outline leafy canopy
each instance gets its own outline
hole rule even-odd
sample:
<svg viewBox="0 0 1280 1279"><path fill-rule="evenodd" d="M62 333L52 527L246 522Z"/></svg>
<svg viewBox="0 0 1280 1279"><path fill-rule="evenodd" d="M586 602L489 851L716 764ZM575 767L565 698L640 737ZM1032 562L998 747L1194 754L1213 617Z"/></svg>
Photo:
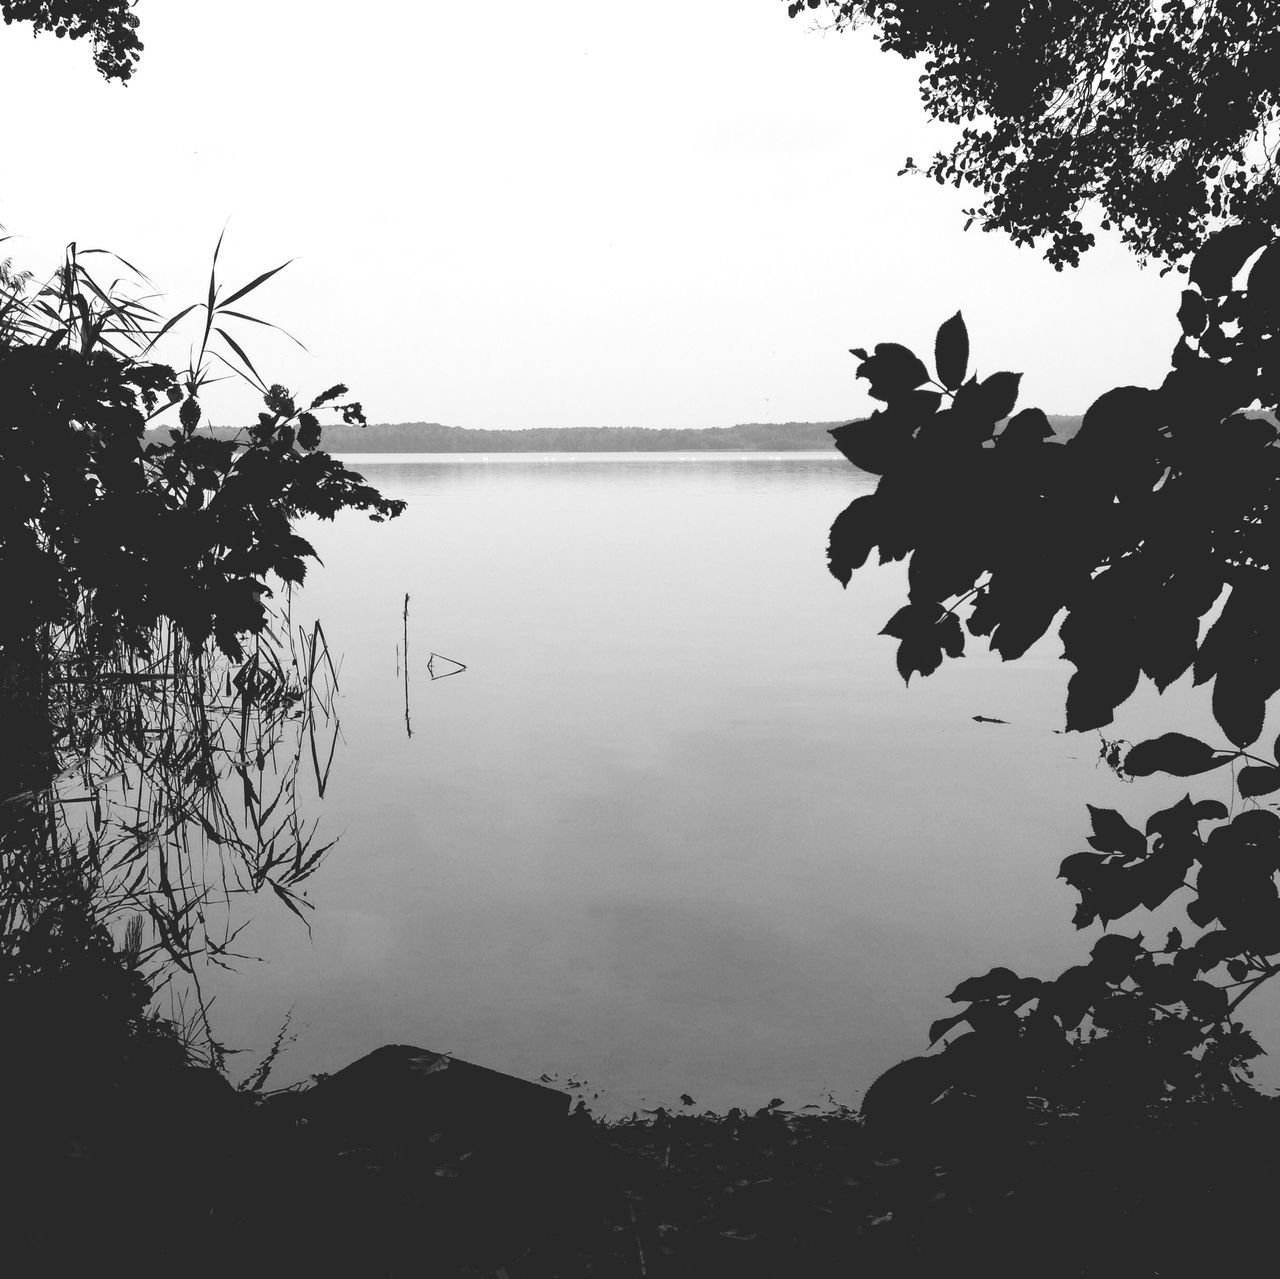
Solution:
<svg viewBox="0 0 1280 1279"><path fill-rule="evenodd" d="M0 14L7 26L17 22L30 22L36 34L51 33L58 38L89 39L92 43L95 65L104 78L126 81L131 77L143 47L137 34L139 20L133 11L133 0L0 0Z"/></svg>
<svg viewBox="0 0 1280 1279"><path fill-rule="evenodd" d="M923 57L920 91L928 114L943 123L962 126L958 143L916 168L939 183L977 189L983 201L968 213L986 230L1004 231L1018 244L1045 243L1045 256L1058 267L1074 265L1095 240L1084 224L1086 204L1102 209L1104 230L1113 224L1138 255L1180 261L1223 219L1280 224L1280 192L1273 162L1274 130L1280 122L1280 8L1271 0L956 0L790 0L790 15L821 9L838 29L868 24L883 49L909 59Z"/></svg>

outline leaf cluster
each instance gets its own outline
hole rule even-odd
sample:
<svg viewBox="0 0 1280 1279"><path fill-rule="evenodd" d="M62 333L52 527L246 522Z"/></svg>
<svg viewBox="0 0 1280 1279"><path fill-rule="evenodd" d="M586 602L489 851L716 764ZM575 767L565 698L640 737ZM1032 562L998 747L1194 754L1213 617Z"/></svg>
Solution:
<svg viewBox="0 0 1280 1279"><path fill-rule="evenodd" d="M293 528L301 516L332 517L342 509L362 510L378 521L399 513L404 504L386 499L321 449L320 411L335 408L346 422L364 422L358 403L336 403L347 391L341 384L300 405L280 385L265 386L237 341L217 323L233 302L275 272L268 272L219 303L213 275L200 353L181 379L170 367L141 358L191 307L160 327L148 329L149 309L99 286L84 270L73 248L59 277L35 293L0 292L0 572L9 595L0 625L0 654L45 628L84 614L90 643L105 652L120 643L144 653L160 620L171 620L197 649L211 638L230 657L242 656L241 636L264 628L271 582L300 583L314 549ZM209 379L205 357L211 335L220 335L244 365L239 371L263 393L265 407L256 424L232 441L200 434L200 392ZM175 418L165 442L145 443L144 429Z"/></svg>
<svg viewBox="0 0 1280 1279"><path fill-rule="evenodd" d="M104 78L128 82L144 47L137 33L140 23L135 13L133 0L0 0L0 14L7 26L16 22L30 23L36 35L50 33L59 38L77 39L88 38L92 44L95 66Z"/></svg>
<svg viewBox="0 0 1280 1279"><path fill-rule="evenodd" d="M1275 172L1273 131L1280 116L1280 10L1269 0L1118 0L1101 6L1089 0L1003 0L932 0L921 4L892 0L807 0L807 9L819 9L838 28L868 24L884 51L923 61L919 92L931 118L961 128L958 142L920 166L909 158L905 166L939 183L974 189L982 200L968 215L986 230L1000 230L1022 245L1041 243L1054 266L1074 265L1095 240L1083 224L1087 204L1101 208L1103 230L1114 225L1139 255L1179 261L1222 219L1280 222L1280 187ZM793 0L787 4L792 18L807 10Z"/></svg>
<svg viewBox="0 0 1280 1279"><path fill-rule="evenodd" d="M832 432L838 449L857 467L882 476L874 493L857 498L831 526L829 569L843 584L876 550L881 563L908 559L909 601L883 629L899 641L898 666L904 678L935 671L945 656L962 656L967 634L984 637L1006 661L1022 656L1060 617L1064 657L1076 667L1068 688L1066 727L1073 730L1105 727L1145 675L1162 691L1185 673L1212 688L1213 714L1231 744L1243 750L1261 734L1266 701L1280 688L1280 609L1275 608L1275 575L1280 566L1280 533L1273 515L1280 500L1280 452L1275 424L1255 412L1280 404L1279 242L1252 228L1232 227L1210 238L1195 257L1179 314L1183 332L1161 387L1118 387L1095 400L1075 438L1059 442L1040 409L1015 410L1018 374L969 375L968 337L959 314L940 327L935 348L936 381L916 354L894 343L854 350L859 372L884 408ZM1202 622L1221 606L1201 637Z"/></svg>
<svg viewBox="0 0 1280 1279"><path fill-rule="evenodd" d="M1114 809L1092 807L1089 847L1064 859L1059 875L1079 896L1074 922L1081 928L1160 908L1184 893L1188 939L1176 927L1160 949L1109 933L1100 938L1089 961L1046 983L999 969L958 986L952 998L969 1006L933 1025L931 1043L964 1024L981 1044L960 1051L1040 1063L1037 1070L1084 1026L1108 1072L1135 1071L1156 1090L1236 1080L1260 1049L1232 1016L1240 1002L1280 970L1280 817L1256 801L1280 791L1280 739L1267 755L1256 753L1269 701L1280 688L1280 618L1274 581L1280 568L1280 435L1270 416L1280 403L1280 239L1242 223L1210 236L1193 258L1177 316L1182 332L1160 388L1119 387L1099 397L1070 441L1057 440L1039 409L1016 411L1017 374L972 375L967 331L958 313L939 327L933 373L914 352L892 342L853 352L881 408L868 419L835 429L836 445L853 464L881 476L875 492L855 500L831 529L830 570L843 584L878 549L880 562L908 559L908 599L883 629L898 641L898 668L906 680L963 653L967 636L984 636L1005 660L1020 657L1060 618L1064 657L1075 666L1067 694L1067 729L1103 727L1145 675L1162 691L1185 673L1211 690L1213 714L1229 746L1170 731L1129 748L1103 743L1106 758L1124 777L1198 777L1229 766L1244 809L1233 816L1220 801L1184 799L1135 827Z"/></svg>

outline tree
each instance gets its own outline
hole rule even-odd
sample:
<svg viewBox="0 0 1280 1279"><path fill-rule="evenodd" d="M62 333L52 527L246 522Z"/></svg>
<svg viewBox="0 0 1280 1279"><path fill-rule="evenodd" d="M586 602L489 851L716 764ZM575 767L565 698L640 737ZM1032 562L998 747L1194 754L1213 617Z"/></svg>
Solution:
<svg viewBox="0 0 1280 1279"><path fill-rule="evenodd" d="M1139 256L1190 257L1170 372L1158 388L1120 386L1098 397L1072 440L1058 441L1040 409L1016 411L1019 374L969 377L969 338L959 312L938 329L933 376L914 352L892 342L852 352L882 409L832 433L852 464L882 476L874 493L855 500L831 526L830 569L844 585L876 550L882 563L908 559L908 600L886 623L903 680L930 674L980 636L1006 660L1016 660L1059 619L1064 656L1076 668L1067 690L1066 730L1102 729L1145 677L1162 691L1186 673L1209 688L1223 743L1205 742L1174 730L1107 757L1124 777L1233 775L1223 796L1183 800L1134 825L1117 810L1090 808L1089 848L1064 858L1059 874L1078 895L1076 927L1104 926L1088 960L1048 982L1000 968L961 983L949 998L965 1007L930 1027L930 1045L953 1037L942 1057L888 1076L867 1095L870 1107L1006 1089L1110 1103L1233 1092L1261 1049L1235 1015L1241 1002L1280 971L1280 819L1263 798L1280 791L1280 742L1258 749L1267 707L1280 688L1280 434L1271 417L1280 406L1280 197L1265 133L1278 112L1266 60L1280 41L1277 6L1254 4L947 3L924 5L807 0L844 27L871 22L884 49L928 57L921 82L926 108L938 119L969 126L925 171L937 181L978 185L987 202L971 216L1025 244L1044 238L1055 265L1074 264L1093 241L1080 216L1095 201ZM1109 931L1116 921L1174 903L1187 917L1162 943Z"/></svg>
<svg viewBox="0 0 1280 1279"><path fill-rule="evenodd" d="M1101 211L1101 228L1115 227L1136 253L1175 262L1193 251L1211 228L1228 219L1280 224L1280 189L1273 160L1280 117L1280 5L1271 0L995 0L791 0L791 17L817 9L838 29L868 25L883 49L909 59L923 57L919 91L932 118L961 128L959 141L921 166L909 158L905 166L941 183L977 189L983 199L968 215L986 230L1004 231L1018 244L1045 243L1045 256L1058 267L1075 264L1096 239L1086 225L1091 206Z"/></svg>

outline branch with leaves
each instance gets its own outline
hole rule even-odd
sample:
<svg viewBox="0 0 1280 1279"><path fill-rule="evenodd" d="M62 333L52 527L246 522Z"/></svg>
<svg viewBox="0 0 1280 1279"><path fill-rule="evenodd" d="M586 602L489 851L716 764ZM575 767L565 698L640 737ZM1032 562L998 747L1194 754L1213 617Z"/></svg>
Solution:
<svg viewBox="0 0 1280 1279"><path fill-rule="evenodd" d="M1210 237L1191 261L1171 370L1159 388L1121 387L1103 394L1087 411L1076 437L1058 441L1039 409L1016 411L1019 374L971 375L968 334L959 313L937 330L933 374L910 349L890 343L853 351L870 394L885 405L868 418L833 430L837 446L853 465L881 476L875 491L856 499L831 526L829 569L844 585L875 551L881 563L908 560L908 598L881 632L897 640L897 668L906 682L964 654L968 637L983 637L1006 661L1020 658L1059 618L1063 655L1075 668L1067 692L1066 729L1104 728L1145 677L1161 692L1186 674L1211 689L1213 714L1229 745L1219 747L1176 731L1136 744L1117 760L1122 775L1195 777L1234 765L1234 787L1246 807L1233 818L1219 800L1181 801L1135 828L1114 810L1094 809L1090 848L1065 859L1060 875L1081 897L1074 921L1081 928L1157 909L1184 892L1189 943L1176 928L1159 951L1108 933L1090 961L1050 983L1018 979L1003 969L956 990L970 1008L935 1025L932 1042L962 1024L1011 1053L1089 1027L1105 1036L1141 1039L1152 1070L1187 1082L1188 1062L1213 1063L1223 1082L1260 1050L1232 1017L1241 1001L1280 969L1280 818L1258 800L1280 790L1280 739L1269 756L1252 749L1280 682L1280 613L1275 582L1280 568L1280 432L1270 417L1280 402L1280 241L1263 229L1238 224Z"/></svg>

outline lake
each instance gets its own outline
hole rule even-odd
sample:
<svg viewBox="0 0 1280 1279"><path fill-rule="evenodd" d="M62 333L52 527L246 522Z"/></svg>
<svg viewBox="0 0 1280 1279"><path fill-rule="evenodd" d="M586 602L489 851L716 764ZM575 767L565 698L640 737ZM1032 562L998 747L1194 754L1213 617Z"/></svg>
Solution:
<svg viewBox="0 0 1280 1279"><path fill-rule="evenodd" d="M1073 893L1054 877L1061 858L1086 846L1086 802L1119 808L1135 823L1188 788L1177 781L1126 786L1099 762L1099 734L1059 736L1068 668L1055 638L1006 666L971 639L969 655L906 689L894 668L895 642L876 633L904 598L903 566L862 570L844 592L825 569L826 531L837 512L875 484L833 453L795 454L368 456L346 460L408 511L385 526L351 516L305 529L324 559L294 602L294 616L319 616L340 666L341 739L319 815L325 835L342 837L312 884L312 936L288 912L263 902L241 945L260 958L216 983L215 1029L251 1069L292 1009L291 1042L271 1082L337 1068L383 1042L409 1042L530 1077L582 1083L592 1108L615 1114L693 1096L701 1107L856 1100L880 1070L927 1046L927 1029L958 980L998 964L1047 978L1085 956L1097 933L1072 930ZM1163 698L1138 697L1109 735L1132 740L1174 727L1218 738L1200 694L1178 686ZM1280 1057L1280 1007L1269 991L1255 998L1262 1041ZM426 661L433 651L466 665L465 672L431 680ZM1195 792L1228 799L1226 777ZM403 668L408 593L408 735Z"/></svg>

